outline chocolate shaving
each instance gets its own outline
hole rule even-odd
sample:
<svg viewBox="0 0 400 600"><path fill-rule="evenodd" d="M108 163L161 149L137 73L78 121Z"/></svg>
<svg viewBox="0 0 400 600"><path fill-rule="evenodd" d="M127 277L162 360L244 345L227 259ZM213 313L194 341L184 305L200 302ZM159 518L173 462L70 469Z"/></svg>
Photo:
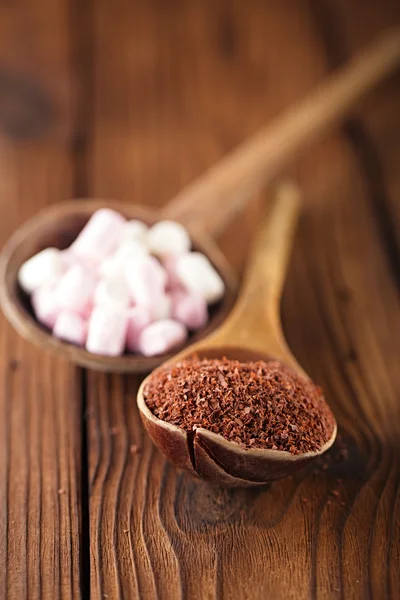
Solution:
<svg viewBox="0 0 400 600"><path fill-rule="evenodd" d="M227 388L228 386L228 384L224 377L222 372L219 370L218 369L217 373L219 381L223 388Z"/></svg>
<svg viewBox="0 0 400 600"><path fill-rule="evenodd" d="M289 451L293 454L319 450L331 437L335 421L332 413L325 401L321 389L279 361L243 363L226 359L212 360L194 358L156 369L144 389L144 398L148 407L157 418L173 424L188 432L200 427L221 435L228 440L235 442L245 448L259 448Z"/></svg>

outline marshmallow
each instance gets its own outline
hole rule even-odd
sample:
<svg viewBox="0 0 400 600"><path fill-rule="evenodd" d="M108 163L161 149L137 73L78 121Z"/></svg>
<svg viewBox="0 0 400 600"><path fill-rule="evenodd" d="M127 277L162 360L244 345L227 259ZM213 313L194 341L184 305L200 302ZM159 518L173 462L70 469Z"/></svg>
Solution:
<svg viewBox="0 0 400 600"><path fill-rule="evenodd" d="M172 317L186 326L191 331L197 330L205 326L208 320L207 304L202 296L183 292L172 293Z"/></svg>
<svg viewBox="0 0 400 600"><path fill-rule="evenodd" d="M91 217L77 237L69 249L77 256L91 260L97 264L104 258L113 252L117 246L126 220L123 216L111 209L105 208L96 211Z"/></svg>
<svg viewBox="0 0 400 600"><path fill-rule="evenodd" d="M66 270L71 267L78 265L85 267L89 271L93 273L97 273L98 267L97 263L89 257L81 257L75 254L71 248L66 249L61 251L62 259L65 265Z"/></svg>
<svg viewBox="0 0 400 600"><path fill-rule="evenodd" d="M54 336L71 343L86 347L89 352L111 356L120 356L125 349L148 356L163 354L184 343L190 330L196 330L204 326L208 319L207 303L217 302L224 293L223 281L207 258L199 252L190 252L191 242L187 230L177 222L165 220L157 223L149 229L146 224L138 220L129 221L113 210L105 208L95 212L70 247L61 251L55 248L47 248L24 263L20 269L18 279L22 288L31 295L32 307L37 319L52 331Z"/></svg>
<svg viewBox="0 0 400 600"><path fill-rule="evenodd" d="M58 316L53 329L53 335L68 342L82 346L85 344L87 332L87 325L84 319L79 314L67 311L62 311Z"/></svg>
<svg viewBox="0 0 400 600"><path fill-rule="evenodd" d="M151 317L152 321L155 321L167 319L171 316L172 304L172 300L170 295L162 293L157 295L152 298L151 302L147 305L150 312Z"/></svg>
<svg viewBox="0 0 400 600"><path fill-rule="evenodd" d="M54 285L42 287L34 291L31 296L31 302L34 313L38 321L50 329L54 327L57 318L60 311L59 307L55 300Z"/></svg>
<svg viewBox="0 0 400 600"><path fill-rule="evenodd" d="M133 262L126 265L125 274L127 283L130 290L131 296L135 303L148 305L152 304L155 298L163 294L167 281L167 275L165 270L158 261L158 260L151 256L142 256Z"/></svg>
<svg viewBox="0 0 400 600"><path fill-rule="evenodd" d="M128 311L117 308L112 308L104 306L95 306L90 317L88 325L88 333L86 343L86 349L91 353L110 356L119 356L123 354L125 346L128 322Z"/></svg>
<svg viewBox="0 0 400 600"><path fill-rule="evenodd" d="M77 264L82 262L69 248L66 249L61 251L60 252L62 260L67 268L69 268Z"/></svg>
<svg viewBox="0 0 400 600"><path fill-rule="evenodd" d="M99 269L100 274L107 277L124 276L126 266L134 262L137 258L148 254L148 250L144 244L137 240L132 239L124 242L119 246L114 254L106 259L100 264Z"/></svg>
<svg viewBox="0 0 400 600"><path fill-rule="evenodd" d="M87 313L89 303L90 304L97 280L93 274L82 266L77 264L71 267L60 280L55 290L55 296L57 304L63 309L75 312Z"/></svg>
<svg viewBox="0 0 400 600"><path fill-rule="evenodd" d="M95 305L114 306L118 306L121 308L128 308L130 303L130 296L128 287L124 279L119 277L112 278L105 278L100 280L96 286L93 297L93 301Z"/></svg>
<svg viewBox="0 0 400 600"><path fill-rule="evenodd" d="M126 222L123 228L122 232L122 236L124 240L132 240L144 243L146 242L146 235L149 228L143 221L133 219Z"/></svg>
<svg viewBox="0 0 400 600"><path fill-rule="evenodd" d="M166 271L168 279L167 280L167 289L172 292L182 288L181 284L176 272L176 266L178 258L177 256L167 255L162 258L162 263Z"/></svg>
<svg viewBox="0 0 400 600"><path fill-rule="evenodd" d="M129 309L128 314L128 323L126 339L126 348L132 352L138 352L138 342L141 332L151 323L151 316L147 307L138 305Z"/></svg>
<svg viewBox="0 0 400 600"><path fill-rule="evenodd" d="M191 241L188 233L185 227L179 223L169 220L165 220L157 223L153 226L150 229L147 236L148 244L151 252L157 256L170 255L179 255L188 252L191 246Z"/></svg>
<svg viewBox="0 0 400 600"><path fill-rule="evenodd" d="M221 299L224 293L224 283L222 279L211 263L205 255L199 252L190 252L180 257L176 264L176 273L182 286L189 292L193 294L202 296L208 304L212 304Z"/></svg>
<svg viewBox="0 0 400 600"><path fill-rule="evenodd" d="M145 356L153 356L165 353L182 344L187 339L187 329L180 323L171 319L157 321L151 324L146 327L139 336L138 345L138 351Z"/></svg>
<svg viewBox="0 0 400 600"><path fill-rule="evenodd" d="M83 309L79 311L79 313L83 318L83 319L87 321L90 317L91 314L94 307L93 299L93 295L89 300L86 305Z"/></svg>
<svg viewBox="0 0 400 600"><path fill-rule="evenodd" d="M61 253L58 249L49 247L43 250L29 259L20 267L18 275L18 281L20 285L25 292L30 293L42 286L58 278L62 275L66 268Z"/></svg>

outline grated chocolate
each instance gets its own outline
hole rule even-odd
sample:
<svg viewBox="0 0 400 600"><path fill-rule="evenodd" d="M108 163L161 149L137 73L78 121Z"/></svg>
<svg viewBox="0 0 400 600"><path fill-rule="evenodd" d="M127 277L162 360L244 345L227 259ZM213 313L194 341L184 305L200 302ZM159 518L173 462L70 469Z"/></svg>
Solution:
<svg viewBox="0 0 400 600"><path fill-rule="evenodd" d="M332 413L324 398L321 388L277 360L252 362L242 362L225 359L204 359L192 358L155 370L144 390L144 399L149 409L157 418L175 425L189 432L201 428L220 434L226 439L245 448L258 448L288 451L293 454L319 450L330 438L333 432L335 421Z"/></svg>

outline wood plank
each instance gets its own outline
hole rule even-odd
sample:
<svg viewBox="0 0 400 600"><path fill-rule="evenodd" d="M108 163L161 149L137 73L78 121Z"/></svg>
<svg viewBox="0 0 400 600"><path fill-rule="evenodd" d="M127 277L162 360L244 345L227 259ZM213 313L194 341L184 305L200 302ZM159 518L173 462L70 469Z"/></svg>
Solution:
<svg viewBox="0 0 400 600"><path fill-rule="evenodd" d="M399 283L400 261L400 216L398 198L400 192L397 171L400 139L397 127L392 124L399 98L400 77L398 73L390 79L382 84L371 99L367 98L354 112L343 130L353 148L368 181L370 198L381 233L382 241L396 279ZM383 12L377 2L364 3L357 0L350 5L343 0L336 0L332 3L323 2L315 4L317 18L323 35L327 58L330 66L336 66L344 61L350 54L359 50L381 31L389 31L399 23L400 5L394 0L387 0ZM359 27L359 14L363 14L363 28Z"/></svg>
<svg viewBox="0 0 400 600"><path fill-rule="evenodd" d="M80 373L67 363L52 358L22 340L1 317L0 339L0 597L13 599L32 598L80 598L81 514L81 406ZM70 146L71 125L73 121L73 99L74 79L71 72L68 3L63 0L35 2L2 3L0 10L0 236L2 244L20 223L48 204L67 198L73 194L74 168Z"/></svg>
<svg viewBox="0 0 400 600"><path fill-rule="evenodd" d="M400 541L398 522L399 506L399 425L400 408L398 403L399 375L394 356L398 353L399 309L398 285L399 281L399 250L396 239L396 193L400 180L393 168L400 158L400 120L395 107L400 101L400 79L396 75L357 109L342 129L342 140L324 161L339 170L327 181L328 172L315 152L307 167L313 174L312 194L316 203L331 198L332 210L320 208L320 228L329 233L331 250L320 259L320 277L314 277L314 310L318 311L332 349L332 359L338 361L341 368L340 377L331 378L332 394L339 399L336 388L341 378L348 391L337 409L339 414L345 409L341 422L343 434L357 441L361 456L354 455L360 479L356 493L351 500L344 500L349 506L341 532L340 545L342 570L341 591L345 597L357 594L361 597L397 597L400 575L399 567ZM400 23L400 5L388 1L384 11L379 3L352 3L351 11L348 3L337 0L331 4L321 3L315 17L323 36L328 65L335 66L379 33ZM317 580L320 591L331 568L328 561ZM305 258L310 263L310 239L304 239ZM343 493L352 493L347 471ZM297 348L301 336L293 333L292 347ZM321 16L324 7L332 9ZM321 352L323 342L319 339L318 345ZM303 355L308 358L308 346ZM327 299L331 299L329 311Z"/></svg>
<svg viewBox="0 0 400 600"><path fill-rule="evenodd" d="M323 463L297 476L256 491L229 491L213 488L174 470L155 450L144 433L135 405L137 378L87 374L92 596L119 598L284 598L395 597L399 575L399 465L398 344L400 323L396 285L370 199L370 183L348 137L339 131L298 160L294 169L305 190L305 207L283 301L284 326L292 349L311 376L323 386L339 420L341 442ZM320 20L307 2L266 3L220 0L216 2L134 3L119 1L120 17L105 0L98 0L95 13L95 104L90 179L90 194L118 196L127 200L161 205L182 186L258 126L312 87L329 68ZM235 266L240 267L257 213L254 209L224 237L223 246ZM389 118L397 142L400 124L395 101ZM376 136L379 152L386 152L384 140ZM140 446L140 454L130 452L131 445ZM372 112L380 95L368 103ZM386 0L376 4L385 13ZM385 123L376 121L377 133Z"/></svg>

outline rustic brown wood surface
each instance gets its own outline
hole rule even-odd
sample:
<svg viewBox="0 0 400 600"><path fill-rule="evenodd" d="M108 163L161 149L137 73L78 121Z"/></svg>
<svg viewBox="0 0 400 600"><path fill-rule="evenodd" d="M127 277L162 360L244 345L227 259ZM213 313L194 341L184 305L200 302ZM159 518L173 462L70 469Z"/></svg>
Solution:
<svg viewBox="0 0 400 600"><path fill-rule="evenodd" d="M0 441L0 598L79 598L80 594L81 445L82 418L81 373L67 363L55 360L24 343L1 316L0 343L1 350ZM70 62L70 37L67 19L68 2L45 0L35 5L27 0L17 4L2 4L0 11L0 205L1 209L0 228L3 243L19 224L45 205L74 194L74 158L71 148L70 128L72 119L74 84Z"/></svg>
<svg viewBox="0 0 400 600"><path fill-rule="evenodd" d="M29 346L1 319L0 474L0 598L230 598L234 599L393 598L400 597L400 370L397 364L400 350L400 210L400 78L397 74L366 101L339 130L299 157L291 168L305 191L305 204L281 308L285 332L296 358L325 390L339 423L341 440L325 462L292 479L286 479L260 491L224 491L196 481L170 467L154 449L143 431L134 401L139 379L81 371ZM0 4L0 234L3 242L20 223L46 204L76 196L108 196L161 206L184 185L267 120L311 89L323 76L389 26L400 23L399 0L299 0L271 1L213 0L134 1L23 0ZM234 266L240 271L260 209L253 205L224 235L220 243Z"/></svg>

